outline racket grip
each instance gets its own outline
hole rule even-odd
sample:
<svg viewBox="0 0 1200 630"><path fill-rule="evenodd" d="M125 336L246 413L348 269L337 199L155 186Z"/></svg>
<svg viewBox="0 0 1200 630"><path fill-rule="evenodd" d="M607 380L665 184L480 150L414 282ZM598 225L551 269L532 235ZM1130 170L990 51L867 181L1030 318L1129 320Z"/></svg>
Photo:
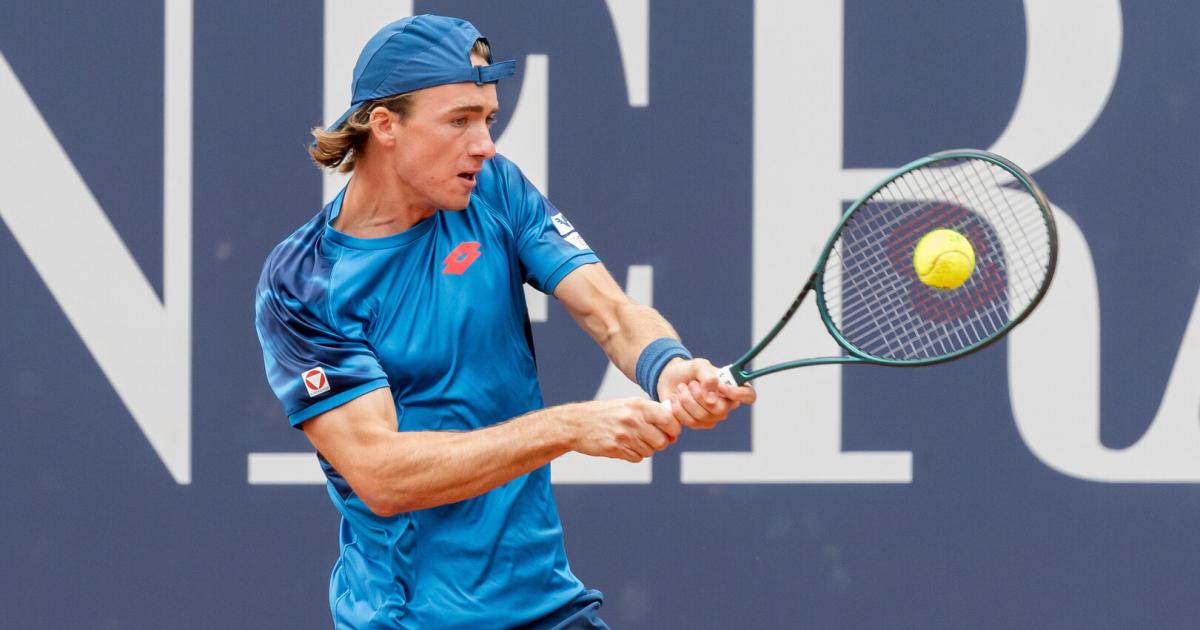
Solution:
<svg viewBox="0 0 1200 630"><path fill-rule="evenodd" d="M732 373L732 364L723 367L718 370L718 381L723 384L733 387L737 387L738 385Z"/></svg>

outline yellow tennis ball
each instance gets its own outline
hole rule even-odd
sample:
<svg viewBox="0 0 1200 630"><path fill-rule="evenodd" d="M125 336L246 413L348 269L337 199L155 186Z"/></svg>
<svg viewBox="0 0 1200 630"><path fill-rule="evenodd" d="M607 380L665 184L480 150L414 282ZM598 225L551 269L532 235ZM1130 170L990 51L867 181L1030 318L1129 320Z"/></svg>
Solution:
<svg viewBox="0 0 1200 630"><path fill-rule="evenodd" d="M969 240L958 232L948 229L936 229L924 235L917 243L913 258L914 269L922 282L931 287L948 290L957 288L967 281L973 272L975 264L975 252Z"/></svg>

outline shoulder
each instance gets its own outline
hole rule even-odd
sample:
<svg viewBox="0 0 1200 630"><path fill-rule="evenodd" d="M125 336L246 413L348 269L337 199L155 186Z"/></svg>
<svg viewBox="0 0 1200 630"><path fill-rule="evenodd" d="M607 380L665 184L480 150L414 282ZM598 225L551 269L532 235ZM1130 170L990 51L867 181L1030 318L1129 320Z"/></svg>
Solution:
<svg viewBox="0 0 1200 630"><path fill-rule="evenodd" d="M325 212L322 211L274 247L265 260L257 287L258 314L261 319L264 304L272 304L290 311L312 309L326 300L332 264L321 250Z"/></svg>
<svg viewBox="0 0 1200 630"><path fill-rule="evenodd" d="M514 180L518 183L524 181L524 176L517 165L505 156L501 154L497 153L492 158L485 161L480 175L486 182L490 179L495 181L489 183L497 183L502 185L511 184Z"/></svg>
<svg viewBox="0 0 1200 630"><path fill-rule="evenodd" d="M532 188L517 165L501 154L496 154L494 157L484 162L482 169L477 176L478 182L475 194L483 202L494 209L502 210L516 203L520 203L528 192L527 187Z"/></svg>

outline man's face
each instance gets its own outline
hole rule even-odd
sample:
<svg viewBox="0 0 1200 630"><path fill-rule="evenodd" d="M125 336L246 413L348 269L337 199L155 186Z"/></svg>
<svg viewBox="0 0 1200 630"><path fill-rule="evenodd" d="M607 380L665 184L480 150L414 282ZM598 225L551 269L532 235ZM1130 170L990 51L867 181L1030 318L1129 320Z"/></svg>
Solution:
<svg viewBox="0 0 1200 630"><path fill-rule="evenodd" d="M456 83L426 88L415 93L407 116L397 129L394 151L396 175L406 187L416 203L446 210L466 209L482 163L496 153L489 129L499 109L495 84ZM473 56L474 65L484 65L487 61Z"/></svg>

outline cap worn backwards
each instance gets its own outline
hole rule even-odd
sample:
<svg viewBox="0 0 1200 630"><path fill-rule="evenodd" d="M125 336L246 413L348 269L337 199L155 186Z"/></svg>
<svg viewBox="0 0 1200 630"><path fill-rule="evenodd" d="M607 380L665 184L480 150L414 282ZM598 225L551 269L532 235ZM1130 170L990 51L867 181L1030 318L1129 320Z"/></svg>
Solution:
<svg viewBox="0 0 1200 630"><path fill-rule="evenodd" d="M471 82L481 85L512 76L515 72L515 60L493 63L489 55L487 66L472 66L470 52L476 40L485 39L471 23L461 19L431 15L420 15L402 19L387 25L372 37L364 47L354 68L351 107L326 129L332 132L340 128L354 111L370 100L396 95L423 88L452 83Z"/></svg>

